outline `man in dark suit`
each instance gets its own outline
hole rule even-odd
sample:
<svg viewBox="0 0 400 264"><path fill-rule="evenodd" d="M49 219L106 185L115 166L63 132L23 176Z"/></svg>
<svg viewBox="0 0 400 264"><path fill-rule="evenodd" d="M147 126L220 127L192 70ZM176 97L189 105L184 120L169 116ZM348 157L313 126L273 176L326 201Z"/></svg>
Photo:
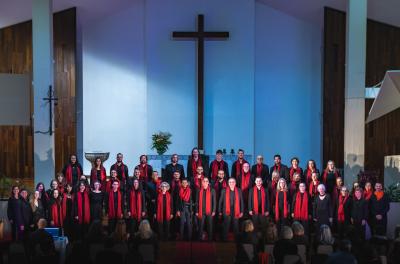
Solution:
<svg viewBox="0 0 400 264"><path fill-rule="evenodd" d="M49 233L45 231L45 227L47 226L47 222L44 218L40 218L37 223L38 229L31 234L30 237L29 243L31 256L34 257L40 252L46 255L50 255L55 253L55 247L54 243L53 238Z"/></svg>
<svg viewBox="0 0 400 264"><path fill-rule="evenodd" d="M270 181L269 169L268 165L264 164L263 161L263 156L259 155L258 155L256 159L257 160L256 164L253 165L251 169L252 181L253 182L255 181L256 177L261 177L262 180L265 187L268 186L268 182Z"/></svg>
<svg viewBox="0 0 400 264"><path fill-rule="evenodd" d="M288 184L289 180L289 171L287 166L281 163L281 157L279 154L275 154L277 155L274 155L274 164L270 169L270 175L272 175L272 172L276 171L279 173L279 177L282 178L284 178L287 182Z"/></svg>
<svg viewBox="0 0 400 264"><path fill-rule="evenodd" d="M182 165L178 163L179 159L178 155L177 154L173 154L171 157L171 163L167 165L166 166L164 171L162 175L162 180L169 183L173 180L173 175L175 171L178 171L180 174L181 179L182 179L186 178L183 165Z"/></svg>

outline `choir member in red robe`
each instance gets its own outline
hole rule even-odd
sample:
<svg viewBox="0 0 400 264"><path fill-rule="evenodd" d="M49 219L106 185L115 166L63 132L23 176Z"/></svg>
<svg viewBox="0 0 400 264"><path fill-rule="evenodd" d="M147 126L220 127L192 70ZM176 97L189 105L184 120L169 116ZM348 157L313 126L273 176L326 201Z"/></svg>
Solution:
<svg viewBox="0 0 400 264"><path fill-rule="evenodd" d="M209 179L211 179L211 184L215 183L215 182L217 179L219 170L223 170L225 174L225 177L229 178L229 174L228 165L223 159L223 153L221 150L217 150L215 158L210 164L209 176Z"/></svg>
<svg viewBox="0 0 400 264"><path fill-rule="evenodd" d="M268 191L270 196L269 198L270 204L270 208L274 208L275 202L275 198L277 190L277 187L279 179L279 173L276 171L274 171L271 175L271 180L268 186Z"/></svg>
<svg viewBox="0 0 400 264"><path fill-rule="evenodd" d="M288 167L285 165L281 163L281 157L279 154L275 154L277 155L274 155L274 164L270 169L270 174L272 175L273 172L276 171L279 173L279 178L284 178L287 182L288 183L290 179L289 178L289 174Z"/></svg>
<svg viewBox="0 0 400 264"><path fill-rule="evenodd" d="M183 178L181 182L181 187L179 191L179 197L178 202L177 215L180 219L180 238L183 240L191 240L192 236L192 222L193 206L193 202L192 191L186 178ZM185 228L186 232L187 236L185 236Z"/></svg>
<svg viewBox="0 0 400 264"><path fill-rule="evenodd" d="M56 174L56 180L58 184L59 193L62 195L64 193L66 182L64 175L60 172Z"/></svg>
<svg viewBox="0 0 400 264"><path fill-rule="evenodd" d="M301 179L303 179L303 171L301 167L299 167L299 159L297 157L293 157L291 160L291 167L289 169L289 176L291 183L293 180L293 176L296 172L297 173L300 175Z"/></svg>
<svg viewBox="0 0 400 264"><path fill-rule="evenodd" d="M161 192L158 193L157 198L157 208L156 213L154 216L158 224L159 237L164 240L168 240L170 231L170 222L173 217L173 200L169 192L170 186L167 182L162 182L160 186Z"/></svg>
<svg viewBox="0 0 400 264"><path fill-rule="evenodd" d="M311 220L312 216L312 209L311 205L312 205L310 197L306 190L306 184L302 182L302 183L299 184L299 190L293 195L292 202L292 218L296 221L300 222L304 228L306 234L308 235L309 233L309 220Z"/></svg>
<svg viewBox="0 0 400 264"><path fill-rule="evenodd" d="M110 174L111 176L111 171L114 170L117 172L117 177L120 182L120 186L119 186L122 192L126 191L125 190L126 181L128 178L129 172L128 167L127 165L123 163L123 155L122 153L118 153L116 157L116 163L111 166L110 170Z"/></svg>
<svg viewBox="0 0 400 264"><path fill-rule="evenodd" d="M62 199L59 195L59 191L55 189L52 193L52 196L49 203L49 209L48 218L51 227L55 227L62 228L63 226L64 217L64 213Z"/></svg>
<svg viewBox="0 0 400 264"><path fill-rule="evenodd" d="M208 162L205 155L200 155L199 149L196 147L194 148L193 148L187 164L187 177L190 182L193 182L193 178L194 178L197 172L197 167L202 167L203 169L204 175L208 175Z"/></svg>
<svg viewBox="0 0 400 264"><path fill-rule="evenodd" d="M304 174L304 179L303 179L306 183L307 186L309 186L312 180L312 173L317 173L319 176L319 169L318 171L316 163L315 161L311 159L312 160L308 160L307 164L307 168L304 171L303 176Z"/></svg>
<svg viewBox="0 0 400 264"><path fill-rule="evenodd" d="M313 199L318 195L318 191L317 188L320 183L320 181L318 179L318 173L314 172L311 177L311 182L309 184L309 193L311 198Z"/></svg>
<svg viewBox="0 0 400 264"><path fill-rule="evenodd" d="M130 229L129 227L130 232L132 235L137 232L139 224L142 219L146 214L145 198L144 193L140 186L139 180L138 179L134 179L132 188L130 190L127 194L127 214L129 218L129 223Z"/></svg>
<svg viewBox="0 0 400 264"><path fill-rule="evenodd" d="M296 172L292 177L292 179L290 183L289 189L290 197L294 197L292 196L298 191L299 185L301 182L301 176L300 174Z"/></svg>
<svg viewBox="0 0 400 264"><path fill-rule="evenodd" d="M384 193L382 183L378 182L375 185L375 191L370 200L370 206L372 221L372 226L374 235L386 235L387 227L387 214L390 209L390 201L388 195Z"/></svg>
<svg viewBox="0 0 400 264"><path fill-rule="evenodd" d="M179 159L179 157L177 154L173 154L171 157L171 163L166 165L165 169L162 176L162 180L166 182L171 182L172 178L173 178L173 174L175 171L179 171L182 179L185 178L186 178L183 165L182 165L178 163Z"/></svg>
<svg viewBox="0 0 400 264"><path fill-rule="evenodd" d="M222 240L226 241L230 227L232 226L236 239L239 233L239 219L242 218L244 210L244 206L242 192L240 188L236 187L236 179L231 177L228 181L228 187L222 190L221 195L219 202L219 212L220 216L223 216L224 225L223 226L223 231Z"/></svg>
<svg viewBox="0 0 400 264"><path fill-rule="evenodd" d="M369 201L372 196L374 192L374 190L373 190L371 182L366 182L364 188L363 196L366 201Z"/></svg>
<svg viewBox="0 0 400 264"><path fill-rule="evenodd" d="M261 230L261 227L267 222L267 218L269 215L270 205L268 192L266 188L264 188L263 183L262 176L256 176L255 181L255 185L249 190L248 205L249 215L251 216L253 223L257 230Z"/></svg>
<svg viewBox="0 0 400 264"><path fill-rule="evenodd" d="M72 186L76 186L83 172L81 165L78 161L76 155L71 155L69 161L69 162L63 169L63 171L62 171L66 179L66 182L72 184Z"/></svg>
<svg viewBox="0 0 400 264"><path fill-rule="evenodd" d="M140 169L140 178L139 180L143 182L148 182L151 178L151 177L153 170L152 166L148 164L148 159L147 155L141 155L140 158L140 164L135 167ZM145 186L147 185L142 185Z"/></svg>
<svg viewBox="0 0 400 264"><path fill-rule="evenodd" d="M92 189L94 185L93 185L96 181L100 182L104 189L105 189L106 185L106 169L104 168L102 160L98 157L95 160L95 166L91 169L90 178L90 182Z"/></svg>
<svg viewBox="0 0 400 264"><path fill-rule="evenodd" d="M107 193L105 201L105 209L106 213L108 216L108 221L109 233L113 233L115 230L116 225L118 221L119 220L123 218L124 206L124 200L123 195L119 189L120 185L119 181L116 180L112 182L111 190Z"/></svg>
<svg viewBox="0 0 400 264"><path fill-rule="evenodd" d="M279 227L281 227L285 225L288 225L288 221L290 214L290 200L291 200L289 191L287 186L286 181L284 178L280 178L277 185L277 190L274 201L274 214L275 220Z"/></svg>
<svg viewBox="0 0 400 264"><path fill-rule="evenodd" d="M249 163L245 162L242 167L242 171L238 178L237 179L238 186L241 190L242 191L245 208L244 210L246 211L246 209L248 202L248 198L249 190L252 186L251 176L250 167Z"/></svg>
<svg viewBox="0 0 400 264"><path fill-rule="evenodd" d="M355 234L357 234L361 240L365 240L365 228L367 223L368 215L368 203L362 195L362 190L359 188L354 191L354 195L352 200L351 201L351 210L350 215L351 219L350 219L352 224L355 228Z"/></svg>
<svg viewBox="0 0 400 264"><path fill-rule="evenodd" d="M256 177L261 177L265 188L266 187L267 187L270 180L269 169L268 165L264 164L264 161L263 156L259 155L258 155L256 159L256 164L253 165L251 169L252 178L252 182L255 182Z"/></svg>
<svg viewBox="0 0 400 264"><path fill-rule="evenodd" d="M236 179L238 178L242 171L242 167L244 163L248 163L247 162L244 158L244 150L240 149L239 148L237 155L238 157L236 161L232 163L231 177L233 177Z"/></svg>
<svg viewBox="0 0 400 264"><path fill-rule="evenodd" d="M202 181L202 185L200 189L197 190L196 201L196 216L199 221L199 240L203 240L203 234L204 226L207 225L207 230L208 240L212 242L213 236L213 218L215 215L217 206L216 201L215 190L212 189L208 178L204 178Z"/></svg>
<svg viewBox="0 0 400 264"><path fill-rule="evenodd" d="M76 233L81 240L84 236L84 232L85 234L90 223L91 216L90 215L90 202L88 192L86 189L86 186L84 182L79 183L79 189L73 196L73 215L75 222Z"/></svg>
<svg viewBox="0 0 400 264"><path fill-rule="evenodd" d="M327 166L323 173L322 178L322 182L325 186L326 188L326 192L331 195L335 186L336 180L340 175L339 171L336 169L335 164L332 160L331 160L327 162Z"/></svg>
<svg viewBox="0 0 400 264"><path fill-rule="evenodd" d="M336 219L338 232L341 239L343 238L347 228L351 221L350 222L351 215L350 217L351 209L351 200L346 186L342 186L340 191L340 195L338 197L336 205Z"/></svg>
<svg viewBox="0 0 400 264"><path fill-rule="evenodd" d="M204 171L202 166L198 166L196 172L196 174L194 174L192 182L194 183L193 186L195 190L197 190L201 188L202 181L204 178Z"/></svg>

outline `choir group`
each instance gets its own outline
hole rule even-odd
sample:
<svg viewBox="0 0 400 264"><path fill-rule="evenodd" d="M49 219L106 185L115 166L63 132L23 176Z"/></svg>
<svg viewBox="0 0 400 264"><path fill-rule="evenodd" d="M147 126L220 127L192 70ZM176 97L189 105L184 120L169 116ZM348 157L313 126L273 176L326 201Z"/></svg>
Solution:
<svg viewBox="0 0 400 264"><path fill-rule="evenodd" d="M302 224L307 234L313 230L319 230L321 225L329 225L342 237L349 225L355 228L363 238L368 227L377 234L386 234L387 213L389 209L389 200L380 183L367 182L360 184L355 182L351 190L347 189L339 172L332 161L328 162L326 168L320 173L313 159L308 161L305 169L300 168L298 158L292 158L290 168L282 164L280 155L274 155L274 164L269 168L264 162L262 156L257 156L257 163L251 166L244 158L244 151L239 149L237 158L229 172L228 164L223 159L223 152L218 150L214 159L209 165L204 156L199 154L199 150L194 147L188 162L186 173L176 154L172 155L171 163L166 166L161 175L148 164L146 155L140 156L140 164L135 167L133 175L129 175L128 167L123 161L123 156L120 152L116 158L116 163L111 166L109 179L100 158L96 159L89 178L84 176L82 168L75 155L71 155L69 162L64 168L50 183L50 189L46 190L43 183L37 184L35 192L29 195L27 190L14 185L8 204L8 215L12 228L13 239L22 239L27 231L34 228L40 218L46 218L50 226L62 228L67 236L83 237L92 221L107 222L110 234L114 230L118 221L125 220L130 232L136 232L142 219L148 219L159 235L160 239L207 240L219 239L226 242L231 229L234 235L239 234L240 224L244 219L251 219L258 230L273 220L279 228L297 220Z"/></svg>

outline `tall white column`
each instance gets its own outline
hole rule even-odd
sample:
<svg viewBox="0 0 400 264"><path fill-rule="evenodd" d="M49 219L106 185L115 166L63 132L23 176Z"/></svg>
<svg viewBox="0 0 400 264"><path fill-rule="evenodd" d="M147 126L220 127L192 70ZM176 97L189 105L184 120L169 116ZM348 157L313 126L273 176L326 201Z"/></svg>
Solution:
<svg viewBox="0 0 400 264"><path fill-rule="evenodd" d="M34 144L34 175L35 183L44 182L46 186L54 176L55 169L54 154L54 133L51 137L49 133L49 122L53 122L49 116L49 103L42 99L48 96L49 85L53 87L53 25L52 0L32 0L32 34L33 56L33 85L34 109L33 122Z"/></svg>
<svg viewBox="0 0 400 264"><path fill-rule="evenodd" d="M366 57L366 37L367 15L367 0L348 0L347 21L346 50L346 59L345 100L345 111L344 134L344 170L345 184L349 186L357 179L357 175L360 170L364 168L364 153L365 137L364 133L365 115L365 79Z"/></svg>

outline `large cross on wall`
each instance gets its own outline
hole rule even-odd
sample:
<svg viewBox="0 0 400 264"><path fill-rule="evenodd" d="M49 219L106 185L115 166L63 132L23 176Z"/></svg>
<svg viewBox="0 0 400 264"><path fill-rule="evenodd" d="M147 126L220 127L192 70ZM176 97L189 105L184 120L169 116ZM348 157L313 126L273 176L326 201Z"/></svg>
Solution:
<svg viewBox="0 0 400 264"><path fill-rule="evenodd" d="M204 31L204 15L199 14L197 24L197 31L174 31L172 34L174 39L180 39L184 40L188 39L197 41L197 86L198 108L197 123L198 121L198 147L200 150L204 150L204 40L217 40L221 39L224 40L229 38L229 32L216 32Z"/></svg>

